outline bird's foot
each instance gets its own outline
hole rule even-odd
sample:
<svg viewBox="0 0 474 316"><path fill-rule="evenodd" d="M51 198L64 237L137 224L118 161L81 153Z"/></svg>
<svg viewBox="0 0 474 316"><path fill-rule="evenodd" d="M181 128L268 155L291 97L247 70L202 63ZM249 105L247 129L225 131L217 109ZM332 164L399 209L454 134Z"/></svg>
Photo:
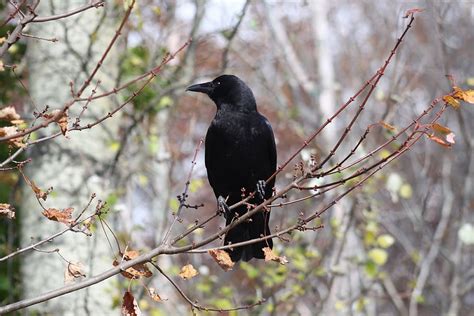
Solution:
<svg viewBox="0 0 474 316"><path fill-rule="evenodd" d="M260 198L260 199L264 200L265 198L265 192L266 182L264 180L260 180L257 182L256 189L257 193Z"/></svg>
<svg viewBox="0 0 474 316"><path fill-rule="evenodd" d="M227 220L227 216L230 212L230 210L228 206L224 197L220 196L219 196L217 200L218 206L218 211L220 214L224 214L224 216Z"/></svg>

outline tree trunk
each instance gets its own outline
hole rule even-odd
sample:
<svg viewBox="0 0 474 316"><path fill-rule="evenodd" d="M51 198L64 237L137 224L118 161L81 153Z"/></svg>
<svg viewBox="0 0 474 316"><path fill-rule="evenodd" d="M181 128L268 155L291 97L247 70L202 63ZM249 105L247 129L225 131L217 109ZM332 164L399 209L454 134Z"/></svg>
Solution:
<svg viewBox="0 0 474 316"><path fill-rule="evenodd" d="M29 40L28 54L29 72L29 90L36 107L41 111L47 104L52 109L60 108L71 96L69 84L72 80L76 89L82 84L99 59L114 34L116 25L111 6L99 9L92 9L62 20L31 25L30 33L43 38L55 37L60 41L55 43L42 40ZM65 136L37 145L28 155L34 160L25 170L28 176L43 190L51 186L55 189L43 205L59 209L73 207L76 215L85 207L92 193L96 193L98 199L106 200L108 179L101 176L113 155L108 146L112 138L117 135L118 119L114 117L93 129L69 133ZM84 265L86 275L90 276L111 267L113 254L99 224L91 238L79 233L69 232L40 249L45 250L59 249L61 255L68 261L80 262ZM112 308L113 278L92 287L34 306L27 312L36 311L61 315L108 315L118 313ZM68 263L55 253L43 253L36 251L23 257L21 270L24 297L32 297L62 286ZM25 186L23 191L22 214L22 245L28 245L32 238L44 238L65 228L64 224L49 221L40 214L42 210L29 186ZM117 72L117 61L113 48L88 90L84 92L83 97L88 97L97 79L102 80L99 89L112 89ZM41 17L66 12L84 5L84 1L54 1L41 1L37 11ZM100 99L90 104L81 120L82 124L107 113L112 107L110 99ZM82 109L82 104L74 104L69 113L69 126ZM57 131L57 125L39 133L40 137ZM94 202L86 213L94 212Z"/></svg>

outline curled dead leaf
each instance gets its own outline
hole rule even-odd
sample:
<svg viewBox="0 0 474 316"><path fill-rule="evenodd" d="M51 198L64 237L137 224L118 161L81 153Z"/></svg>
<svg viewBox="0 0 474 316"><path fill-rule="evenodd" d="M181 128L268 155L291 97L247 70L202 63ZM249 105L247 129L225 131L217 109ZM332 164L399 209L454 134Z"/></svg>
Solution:
<svg viewBox="0 0 474 316"><path fill-rule="evenodd" d="M11 122L12 121L20 120L21 118L19 114L18 114L13 106L8 106L1 109L0 110L0 120L3 120Z"/></svg>
<svg viewBox="0 0 474 316"><path fill-rule="evenodd" d="M2 217L6 217L9 219L14 219L15 217L15 211L14 207L9 204L4 203L0 203L0 216Z"/></svg>
<svg viewBox="0 0 474 316"><path fill-rule="evenodd" d="M235 263L232 261L229 255L226 251L222 250L209 250L208 252L211 256L218 264L224 271L228 271L232 269Z"/></svg>
<svg viewBox="0 0 474 316"><path fill-rule="evenodd" d="M387 123L383 121L380 121L379 124L386 129L390 130L391 131L396 131L396 128L394 126Z"/></svg>
<svg viewBox="0 0 474 316"><path fill-rule="evenodd" d="M190 264L186 265L181 268L181 272L179 274L180 277L184 279L190 279L197 275L198 273L196 269Z"/></svg>
<svg viewBox="0 0 474 316"><path fill-rule="evenodd" d="M449 148L451 147L451 144L447 142L436 136L432 135L428 135L428 138L433 141L442 146Z"/></svg>
<svg viewBox="0 0 474 316"><path fill-rule="evenodd" d="M84 267L82 263L78 262L77 263L73 262L69 262L67 268L66 268L64 277L65 279L65 284L74 282L75 279L83 277L87 277L86 276L84 272Z"/></svg>
<svg viewBox="0 0 474 316"><path fill-rule="evenodd" d="M128 291L126 291L123 297L122 307L121 310L121 314L124 316L141 316L142 314L136 301L132 294Z"/></svg>
<svg viewBox="0 0 474 316"><path fill-rule="evenodd" d="M42 200L46 201L48 195L52 190L52 188L50 188L46 191L42 191L36 184L33 180L28 180L31 187L35 194L38 199L44 199Z"/></svg>
<svg viewBox="0 0 474 316"><path fill-rule="evenodd" d="M440 124L436 123L433 123L435 124L432 124L432 129L435 131L443 134L447 134L451 133L451 130L448 128Z"/></svg>
<svg viewBox="0 0 474 316"><path fill-rule="evenodd" d="M61 210L59 210L54 208L50 208L48 209L43 211L42 214L49 219L53 221L55 221L63 223L67 225L71 225L73 223L72 214L74 210L73 208L68 208Z"/></svg>
<svg viewBox="0 0 474 316"><path fill-rule="evenodd" d="M453 87L454 93L454 98L456 98L472 104L474 104L474 90L463 90L460 88L456 86Z"/></svg>
<svg viewBox="0 0 474 316"><path fill-rule="evenodd" d="M7 126L5 127L1 127L0 130L0 137L8 137L14 135L18 133L18 128L15 126ZM24 144L23 142L23 138L21 137L17 137L8 140L8 143L17 147L22 148L26 146L25 142Z"/></svg>
<svg viewBox="0 0 474 316"><path fill-rule="evenodd" d="M265 260L266 262L270 261L274 261L284 265L289 262L285 256L279 257L281 256L278 256L273 252L271 248L267 247L262 248L263 251L265 256Z"/></svg>
<svg viewBox="0 0 474 316"><path fill-rule="evenodd" d="M62 112L61 110L57 109L55 110L54 110L50 113L43 114L43 118L50 119L55 118L55 121L58 125L63 135L67 135L66 134L68 127L68 116L67 112Z"/></svg>
<svg viewBox="0 0 474 316"><path fill-rule="evenodd" d="M156 289L152 288L147 288L149 296L155 301L157 302L161 302L167 300L160 297L160 296L156 291Z"/></svg>
<svg viewBox="0 0 474 316"><path fill-rule="evenodd" d="M129 279L139 279L140 277L144 277L148 278L152 276L153 274L152 273L146 265L146 263L140 263L142 264L137 264L123 271L121 271L121 274L125 277ZM134 250L127 250L124 254L120 253L120 257L123 258L123 261L129 261L134 259L138 257L139 256L139 252ZM114 260L113 263L114 266L118 266L119 262L116 260Z"/></svg>
<svg viewBox="0 0 474 316"><path fill-rule="evenodd" d="M460 103L459 100L455 99L453 96L449 95L445 95L444 97L443 95L443 101L448 105L449 105L454 108L457 109L460 107Z"/></svg>

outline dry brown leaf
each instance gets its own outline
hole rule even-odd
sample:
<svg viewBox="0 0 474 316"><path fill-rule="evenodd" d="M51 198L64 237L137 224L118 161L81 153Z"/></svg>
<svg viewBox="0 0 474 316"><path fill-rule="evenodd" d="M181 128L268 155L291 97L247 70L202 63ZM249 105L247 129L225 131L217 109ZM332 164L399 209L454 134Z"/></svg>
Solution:
<svg viewBox="0 0 474 316"><path fill-rule="evenodd" d="M160 297L160 296L156 291L156 289L152 288L148 288L148 293L151 298L155 301L157 302L161 302L167 300Z"/></svg>
<svg viewBox="0 0 474 316"><path fill-rule="evenodd" d="M443 134L447 134L451 133L451 130L448 128L440 124L436 123L432 124L432 129L435 131L439 132Z"/></svg>
<svg viewBox="0 0 474 316"><path fill-rule="evenodd" d="M14 207L9 204L1 203L0 204L0 216L2 217L6 217L9 219L14 219L15 217L15 211Z"/></svg>
<svg viewBox="0 0 474 316"><path fill-rule="evenodd" d="M433 141L440 145L442 145L442 146L450 148L451 146L451 144L446 142L440 138L436 136L432 135L428 135L428 138Z"/></svg>
<svg viewBox="0 0 474 316"><path fill-rule="evenodd" d="M22 119L21 118L19 114L18 114L13 106L8 106L1 109L0 110L0 120L11 121L9 122L14 121Z"/></svg>
<svg viewBox="0 0 474 316"><path fill-rule="evenodd" d="M273 252L271 248L267 247L262 248L263 251L265 256L265 261L274 261L279 263L283 265L284 265L289 262L288 261L285 256L279 257L281 256L278 256Z"/></svg>
<svg viewBox="0 0 474 316"><path fill-rule="evenodd" d="M448 95L444 95L446 96L443 96L443 101L447 104L451 106L456 109L458 109L460 106L460 102L452 96Z"/></svg>
<svg viewBox="0 0 474 316"><path fill-rule="evenodd" d="M126 291L123 297L123 301L121 310L121 314L124 316L138 316L142 315L141 311L135 299L132 294L128 291Z"/></svg>
<svg viewBox="0 0 474 316"><path fill-rule="evenodd" d="M228 271L232 269L235 263L232 261L229 255L226 251L222 250L209 250L208 252L211 256L218 264L224 271Z"/></svg>
<svg viewBox="0 0 474 316"><path fill-rule="evenodd" d="M55 119L55 121L59 126L63 135L66 135L68 122L68 116L67 112L62 112L60 116ZM49 119L53 118L61 112L61 110L57 109L55 111L54 109L51 113L47 113L43 115L44 118Z"/></svg>
<svg viewBox="0 0 474 316"><path fill-rule="evenodd" d="M460 88L456 86L453 87L454 91L454 98L456 98L472 104L474 104L474 90L463 90Z"/></svg>
<svg viewBox="0 0 474 316"><path fill-rule="evenodd" d="M43 211L42 214L50 220L60 222L65 224L68 225L72 224L73 221L72 216L72 212L75 210L72 208L68 208L61 210L59 210L54 208L50 208L48 209Z"/></svg>
<svg viewBox="0 0 474 316"><path fill-rule="evenodd" d="M65 279L65 284L74 282L75 279L83 277L87 277L86 276L84 272L84 267L82 263L78 262L77 263L73 262L69 262L67 268L66 268L64 277Z"/></svg>
<svg viewBox="0 0 474 316"><path fill-rule="evenodd" d="M5 42L6 38L4 37L0 37L0 45L1 45Z"/></svg>
<svg viewBox="0 0 474 316"><path fill-rule="evenodd" d="M68 126L68 118L67 113L65 113L57 120L57 124L58 124L63 135L66 135L67 130Z"/></svg>
<svg viewBox="0 0 474 316"><path fill-rule="evenodd" d="M6 137L14 135L18 133L18 130L16 126L8 126L0 128L0 137ZM22 148L26 146L23 142L22 137L15 137L17 138L10 139L9 138L8 143L17 147Z"/></svg>
<svg viewBox="0 0 474 316"><path fill-rule="evenodd" d="M396 128L393 126L383 121L380 121L379 124L383 127L391 131L396 131Z"/></svg>
<svg viewBox="0 0 474 316"><path fill-rule="evenodd" d="M129 268L124 271L121 271L121 274L125 277L129 279L138 279L141 277L145 277L149 278L153 275L152 273L146 265L146 263L140 263L142 264L137 264ZM134 259L139 256L139 252L134 250L128 250L124 253L126 254L119 253L120 257L123 258L123 261L129 261ZM114 266L118 266L119 264L118 260L114 260L113 263Z"/></svg>
<svg viewBox="0 0 474 316"><path fill-rule="evenodd" d="M197 275L198 273L196 269L190 264L186 265L181 268L181 272L179 274L180 277L184 279L190 279Z"/></svg>
<svg viewBox="0 0 474 316"><path fill-rule="evenodd" d="M29 180L30 185L36 196L39 200L40 198L46 201L47 197L50 192L50 190L45 191L47 192L41 190L36 184L33 180Z"/></svg>

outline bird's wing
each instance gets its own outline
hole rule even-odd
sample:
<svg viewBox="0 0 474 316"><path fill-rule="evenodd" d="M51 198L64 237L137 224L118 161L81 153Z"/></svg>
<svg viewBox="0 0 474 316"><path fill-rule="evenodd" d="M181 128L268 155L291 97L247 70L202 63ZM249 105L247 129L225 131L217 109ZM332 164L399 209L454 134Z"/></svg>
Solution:
<svg viewBox="0 0 474 316"><path fill-rule="evenodd" d="M268 139L267 141L268 147L268 151L269 159L271 166L272 170L276 170L277 157L276 146L273 130L271 125L268 120L264 117L262 116L268 129L267 135Z"/></svg>
<svg viewBox="0 0 474 316"><path fill-rule="evenodd" d="M214 161L216 156L215 154L216 146L216 135L215 126L211 123L207 132L205 140L205 164L207 171L209 180L211 187L215 188L216 180L213 166L216 166Z"/></svg>

